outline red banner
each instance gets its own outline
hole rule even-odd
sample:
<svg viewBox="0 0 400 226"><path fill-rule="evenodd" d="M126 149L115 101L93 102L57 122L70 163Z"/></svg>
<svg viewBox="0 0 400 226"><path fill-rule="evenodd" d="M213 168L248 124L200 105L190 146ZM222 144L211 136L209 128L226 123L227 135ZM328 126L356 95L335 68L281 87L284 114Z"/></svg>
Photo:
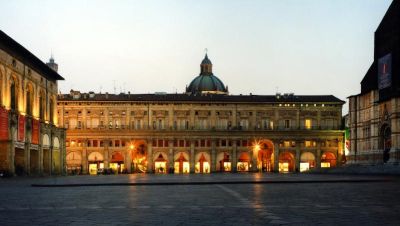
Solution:
<svg viewBox="0 0 400 226"><path fill-rule="evenodd" d="M33 119L32 122L32 139L31 143L34 144L39 144L39 138L40 124L38 120Z"/></svg>
<svg viewBox="0 0 400 226"><path fill-rule="evenodd" d="M18 141L23 142L25 141L25 116L21 115L19 115L18 122Z"/></svg>
<svg viewBox="0 0 400 226"><path fill-rule="evenodd" d="M8 140L9 138L9 134L8 117L8 111L5 109L0 107L0 140Z"/></svg>

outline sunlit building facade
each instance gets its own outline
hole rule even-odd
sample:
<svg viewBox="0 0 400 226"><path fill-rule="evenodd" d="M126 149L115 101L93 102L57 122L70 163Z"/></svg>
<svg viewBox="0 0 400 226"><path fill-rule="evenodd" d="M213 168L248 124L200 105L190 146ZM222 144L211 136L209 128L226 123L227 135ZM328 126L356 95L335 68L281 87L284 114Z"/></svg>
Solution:
<svg viewBox="0 0 400 226"><path fill-rule="evenodd" d="M136 173L142 172L157 173L197 173L261 171L268 172L286 172L305 171L312 168L333 167L342 164L344 131L340 130L343 101L333 96L300 96L291 94L261 95L229 95L227 87L213 74L211 62L206 54L200 66L201 72L186 88L185 93L177 94L162 93L146 94L121 93L117 94L72 91L68 94L61 94L58 98L58 120L61 126L67 128L66 146L67 150L66 160L69 173L95 174L104 171Z"/></svg>
<svg viewBox="0 0 400 226"><path fill-rule="evenodd" d="M400 1L393 1L377 29L375 33L374 58L372 64L361 82L361 93L349 97L350 139L350 152L348 156L349 163L362 164L380 164L384 163L399 164L400 160L400 40Z"/></svg>
<svg viewBox="0 0 400 226"><path fill-rule="evenodd" d="M58 127L58 118L56 113L57 95L57 80L63 79L57 72L57 65L53 59L46 65L30 52L0 30L0 173L7 173L11 175L18 174L16 175L60 174L65 172L65 130Z"/></svg>

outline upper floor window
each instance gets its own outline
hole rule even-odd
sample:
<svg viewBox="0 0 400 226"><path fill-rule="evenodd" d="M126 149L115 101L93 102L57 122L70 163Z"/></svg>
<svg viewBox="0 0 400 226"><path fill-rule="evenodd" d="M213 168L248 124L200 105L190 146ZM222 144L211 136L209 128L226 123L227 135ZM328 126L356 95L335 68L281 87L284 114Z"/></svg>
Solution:
<svg viewBox="0 0 400 226"><path fill-rule="evenodd" d="M305 128L307 129L311 129L312 125L312 120L310 119L305 119Z"/></svg>
<svg viewBox="0 0 400 226"><path fill-rule="evenodd" d="M284 128L286 128L286 129L290 128L290 119L289 121L288 119L284 121Z"/></svg>

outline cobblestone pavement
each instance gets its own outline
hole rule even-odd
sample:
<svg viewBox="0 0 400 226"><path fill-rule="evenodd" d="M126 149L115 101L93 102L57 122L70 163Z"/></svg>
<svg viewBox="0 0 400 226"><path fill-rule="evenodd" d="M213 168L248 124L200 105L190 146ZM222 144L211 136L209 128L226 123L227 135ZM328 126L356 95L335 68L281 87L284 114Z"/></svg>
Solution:
<svg viewBox="0 0 400 226"><path fill-rule="evenodd" d="M270 175L250 174L214 174L212 175L142 175L84 176L45 178L22 178L0 179L0 225L263 225L267 224L276 225L286 224L292 225L400 225L400 177L345 176L335 175L301 175L297 174L285 175L274 174ZM74 187L30 187L33 182L60 184L74 182L79 183L114 183L138 181L154 182L167 181L196 181L239 180L304 181L321 180L319 179L334 180L344 179L345 182L326 183L322 182L316 183L217 184L213 185L104 186ZM390 179L390 181L369 181L378 178ZM351 182L351 180L365 180L365 182Z"/></svg>

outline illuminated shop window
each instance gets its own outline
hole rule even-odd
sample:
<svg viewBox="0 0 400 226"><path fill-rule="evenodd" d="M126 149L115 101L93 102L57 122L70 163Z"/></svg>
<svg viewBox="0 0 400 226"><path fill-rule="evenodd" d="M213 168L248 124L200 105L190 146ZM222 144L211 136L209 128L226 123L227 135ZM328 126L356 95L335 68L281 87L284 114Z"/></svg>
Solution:
<svg viewBox="0 0 400 226"><path fill-rule="evenodd" d="M195 166L195 173L210 173L210 166L209 162L197 162Z"/></svg>
<svg viewBox="0 0 400 226"><path fill-rule="evenodd" d="M287 162L280 162L279 165L279 172L289 172L289 163Z"/></svg>
<svg viewBox="0 0 400 226"><path fill-rule="evenodd" d="M300 165L300 172L304 172L309 170L310 168L310 164L307 162L301 162Z"/></svg>
<svg viewBox="0 0 400 226"><path fill-rule="evenodd" d="M249 163L247 162L238 162L237 165L237 171L242 172L248 171L249 169Z"/></svg>
<svg viewBox="0 0 400 226"><path fill-rule="evenodd" d="M92 175L97 175L97 164L89 164L89 174Z"/></svg>
<svg viewBox="0 0 400 226"><path fill-rule="evenodd" d="M328 162L321 162L321 168L330 168L330 163Z"/></svg>
<svg viewBox="0 0 400 226"><path fill-rule="evenodd" d="M224 162L224 171L228 172L231 171L231 162Z"/></svg>
<svg viewBox="0 0 400 226"><path fill-rule="evenodd" d="M174 165L174 173L190 173L190 167L189 162L175 162Z"/></svg>
<svg viewBox="0 0 400 226"><path fill-rule="evenodd" d="M166 162L164 161L160 162L155 162L155 172L158 173L166 173L167 171L166 166Z"/></svg>

